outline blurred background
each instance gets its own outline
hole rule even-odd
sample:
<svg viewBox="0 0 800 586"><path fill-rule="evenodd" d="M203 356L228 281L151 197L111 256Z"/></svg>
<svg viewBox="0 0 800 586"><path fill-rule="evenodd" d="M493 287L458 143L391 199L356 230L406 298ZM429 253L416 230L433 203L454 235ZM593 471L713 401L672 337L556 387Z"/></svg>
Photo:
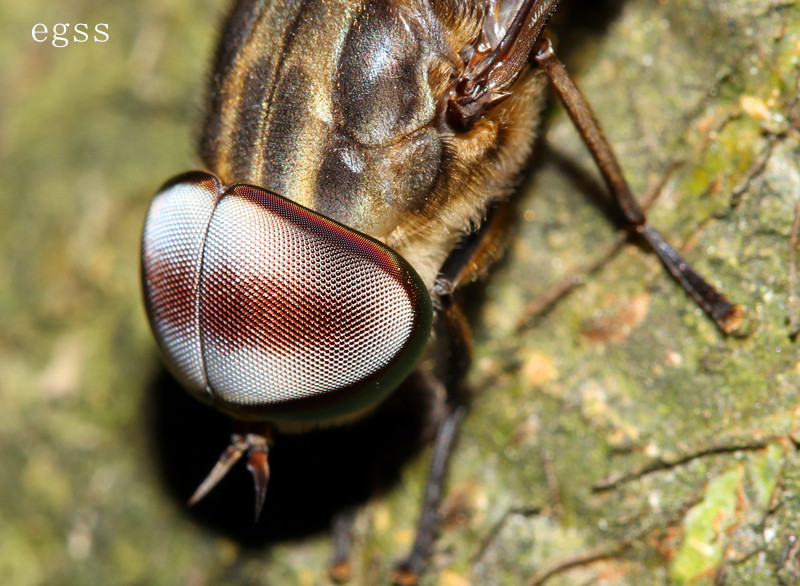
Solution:
<svg viewBox="0 0 800 586"><path fill-rule="evenodd" d="M476 361L471 380L477 394L454 459L443 530L426 584L484 584L798 583L800 352L792 336L798 316L797 283L793 281L792 228L800 195L798 72L800 65L800 6L795 2L756 0L727 2L634 0L565 2L554 28L561 51L596 108L636 192L643 195L667 178L650 218L716 284L750 311L744 336L724 337L664 272L654 255L632 244L599 263L619 235L614 214L597 198L597 177L577 137L557 105L546 112L545 133L518 204L518 234L489 281L475 292ZM410 547L428 456L413 442L425 402L403 406L390 425L366 425L367 442L336 436L335 450L299 439L276 456L287 482L271 487L266 521L253 526L250 479L241 465L208 501L190 512L184 502L226 445L229 423L183 395L161 367L140 300L138 239L150 197L167 178L199 165L194 153L207 72L226 0L62 1L0 4L0 502L0 584L326 584L325 566L332 550L324 528L334 505L367 503L357 518L353 584L384 584L392 563ZM530 305L566 276L595 263L601 268L543 314ZM377 494L370 490L375 462L392 442L401 444ZM67 47L53 46L53 26L69 22ZM75 24L87 23L88 42L73 42ZM93 41L99 23L107 23L108 41ZM47 26L45 43L31 38L37 24Z"/></svg>

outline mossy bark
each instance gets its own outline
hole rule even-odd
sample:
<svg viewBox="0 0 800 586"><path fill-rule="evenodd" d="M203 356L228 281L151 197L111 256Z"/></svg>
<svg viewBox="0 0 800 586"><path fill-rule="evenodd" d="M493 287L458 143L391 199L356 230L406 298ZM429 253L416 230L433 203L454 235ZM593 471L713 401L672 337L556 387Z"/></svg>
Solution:
<svg viewBox="0 0 800 586"><path fill-rule="evenodd" d="M742 336L724 336L667 275L653 254L634 244L624 245L568 295L522 324L528 306L565 277L595 263L619 236L619 226L594 197L597 172L558 105L550 110L537 161L519 196L517 230L506 257L492 272L475 314L476 360L469 379L476 393L452 463L443 528L425 584L518 584L547 578L547 583L790 584L800 581L797 540L800 512L797 443L800 439L800 350L791 335L791 236L800 189L798 74L800 63L800 7L793 1L636 0L565 3L554 28L558 47L594 107L637 195L666 181L649 209L649 218L697 269L748 310L749 323ZM76 1L55 4L38 1L0 8L0 169L4 183L0 229L2 271L0 349L0 443L4 472L0 477L0 581L4 584L323 584L331 545L325 533L269 544L216 525L214 519L242 513L224 500L213 501L219 516L186 513L184 484L164 480L162 444L217 446L196 457L210 466L226 438L225 420L215 420L214 441L190 437L182 444L149 422L157 393L180 394L162 379L138 293L138 238L149 197L164 179L196 165L193 147L213 40L224 2L93 3ZM398 470L401 481L369 501L357 518L353 584L379 584L409 544L426 470L426 451ZM31 40L31 28L37 23L109 23L110 41L58 48ZM178 419L196 414L190 402L174 415Z"/></svg>

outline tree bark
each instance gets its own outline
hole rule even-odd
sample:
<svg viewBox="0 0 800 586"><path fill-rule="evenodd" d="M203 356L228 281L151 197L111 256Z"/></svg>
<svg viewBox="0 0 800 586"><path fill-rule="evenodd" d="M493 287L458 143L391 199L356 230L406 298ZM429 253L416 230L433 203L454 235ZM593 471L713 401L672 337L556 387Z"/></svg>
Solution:
<svg viewBox="0 0 800 586"><path fill-rule="evenodd" d="M798 442L800 438L800 350L793 338L800 315L796 261L800 185L798 79L800 60L800 9L795 1L565 1L552 29L557 49L591 102L640 201L662 184L648 211L650 220L707 278L748 311L747 325L736 335L724 336L662 268L654 254L623 237L584 147L557 103L548 112L538 153L518 197L516 231L506 256L471 298L477 357L469 379L475 395L453 459L444 507L445 521L425 584L790 584L800 582ZM183 503L225 446L228 423L208 415L162 375L139 300L138 236L150 196L165 179L198 164L191 154L220 2L179 0L130 6L74 2L67 18L42 0L2 8L0 44L0 168L4 182L0 267L11 285L0 288L3 326L0 330L0 452L4 454L0 488L0 581L4 584L322 584L332 547L320 521L304 519L304 531L265 538L271 528L251 525L252 501L245 469L236 471L228 487L190 514ZM409 547L426 473L426 450L393 472L401 477L368 501L356 518L352 584L384 584L393 563ZM31 40L31 26L39 22L110 22L110 41L58 48ZM294 502L286 521L314 516L316 502ZM322 496L343 479L326 477L308 488ZM355 480L353 500L365 501Z"/></svg>

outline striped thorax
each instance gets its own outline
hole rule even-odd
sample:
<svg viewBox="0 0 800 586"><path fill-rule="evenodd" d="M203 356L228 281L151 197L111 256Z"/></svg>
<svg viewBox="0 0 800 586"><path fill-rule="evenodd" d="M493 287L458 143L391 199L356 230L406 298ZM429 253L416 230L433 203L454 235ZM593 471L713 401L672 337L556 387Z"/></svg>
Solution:
<svg viewBox="0 0 800 586"><path fill-rule="evenodd" d="M227 183L240 182L258 185L283 195L304 206L382 241L406 258L431 288L444 260L465 233L480 223L490 202L507 195L529 155L538 118L541 85L538 76L530 75L517 81L513 95L489 111L466 133L449 126L444 112L454 84L464 73L478 35L497 38L507 24L484 18L484 3L458 0L320 0L268 2L239 1L224 30L212 78L211 95L201 143L201 154L207 166Z"/></svg>

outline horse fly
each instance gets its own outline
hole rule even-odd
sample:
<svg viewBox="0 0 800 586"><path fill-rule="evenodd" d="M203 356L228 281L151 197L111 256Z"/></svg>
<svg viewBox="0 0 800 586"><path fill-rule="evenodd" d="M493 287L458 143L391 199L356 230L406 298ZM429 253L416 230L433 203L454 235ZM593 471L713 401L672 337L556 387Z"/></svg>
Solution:
<svg viewBox="0 0 800 586"><path fill-rule="evenodd" d="M566 74L544 32L558 0L238 0L227 19L216 56L199 152L207 171L189 172L168 182L153 199L143 231L142 264L145 300L151 326L170 370L193 396L232 416L236 422L230 445L189 502L198 502L245 453L256 487L256 518L262 509L269 477L268 452L274 434L347 423L365 417L413 371L427 345L435 314L446 336L445 403L434 440L434 452L413 551L395 568L395 581L414 584L431 552L438 526L438 508L448 457L466 406L463 376L469 365L469 332L453 293L480 273L497 255L506 223L490 210L502 209L531 153L546 84L549 79L593 155L632 232L646 241L671 273L725 333L736 328L744 311L715 290L648 224L585 100ZM331 573L340 579L348 574L349 540L340 534Z"/></svg>

